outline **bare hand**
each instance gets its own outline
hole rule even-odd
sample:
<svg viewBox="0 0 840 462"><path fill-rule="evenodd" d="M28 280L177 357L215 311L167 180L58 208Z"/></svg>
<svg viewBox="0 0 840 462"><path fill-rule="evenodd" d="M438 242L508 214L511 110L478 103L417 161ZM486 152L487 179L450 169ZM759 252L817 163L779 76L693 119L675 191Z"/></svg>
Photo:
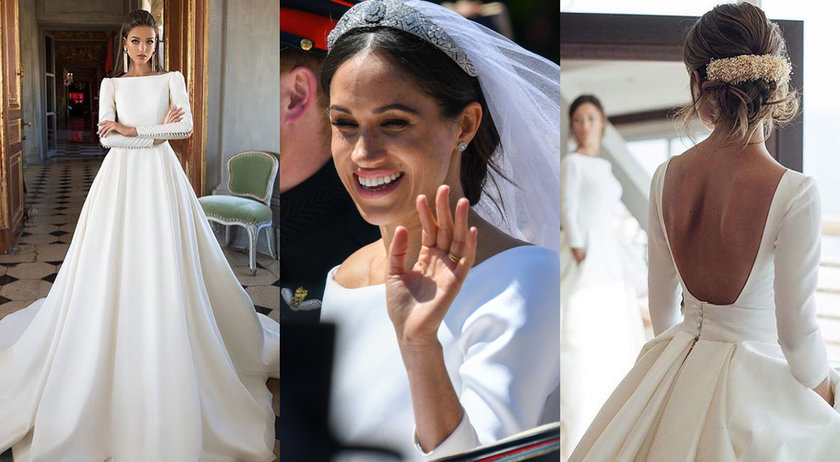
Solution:
<svg viewBox="0 0 840 462"><path fill-rule="evenodd" d="M422 245L417 262L410 271L406 271L405 262L410 237L406 228L398 226L390 247L389 268L386 283L387 308L401 347L424 348L438 344L437 333L443 319L475 260L477 228L467 228L469 203L464 197L459 200L456 207L454 221L449 206L449 187L445 185L438 188L436 199L437 221L433 215L425 195L418 196L416 205L422 227Z"/></svg>
<svg viewBox="0 0 840 462"><path fill-rule="evenodd" d="M136 136L136 132L132 135L133 127L129 127L120 123L115 121L106 120L99 123L98 126L99 128L97 133L100 138L108 136L111 133L116 132L125 136L132 136Z"/></svg>
<svg viewBox="0 0 840 462"><path fill-rule="evenodd" d="M833 388L830 381L830 376L829 376L813 389L816 393L826 401L829 405L834 406L834 400L835 398Z"/></svg>
<svg viewBox="0 0 840 462"><path fill-rule="evenodd" d="M166 124L173 123L177 123L181 121L185 113L183 109L179 107L172 107L168 111L163 123Z"/></svg>
<svg viewBox="0 0 840 462"><path fill-rule="evenodd" d="M585 258L586 257L586 253L585 249L581 248L571 248L571 251L576 262L576 263L580 264Z"/></svg>

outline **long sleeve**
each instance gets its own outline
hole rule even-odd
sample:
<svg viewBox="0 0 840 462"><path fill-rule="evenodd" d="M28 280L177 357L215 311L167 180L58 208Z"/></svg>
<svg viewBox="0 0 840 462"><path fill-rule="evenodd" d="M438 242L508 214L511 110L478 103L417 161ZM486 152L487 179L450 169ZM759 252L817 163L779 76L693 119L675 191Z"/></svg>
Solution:
<svg viewBox="0 0 840 462"><path fill-rule="evenodd" d="M658 335L681 321L679 306L681 292L678 275L671 257L661 221L660 198L667 162L659 167L652 178L649 197L648 256L648 285L649 307L654 334Z"/></svg>
<svg viewBox="0 0 840 462"><path fill-rule="evenodd" d="M581 180L578 165L567 157L561 162L561 187L560 204L561 222L571 248L584 248L585 246L583 235L577 220L578 214L577 203L581 187Z"/></svg>
<svg viewBox="0 0 840 462"><path fill-rule="evenodd" d="M447 367L465 413L458 427L432 453L422 453L415 443L418 454L427 459L436 459L473 449L536 426L545 409L547 397L558 387L560 347L558 333L560 323L559 290L560 267L556 252L543 248L524 249L529 254L505 265L507 270L481 274L483 290L464 294L466 298L457 302L463 306L479 306L473 312L461 314L457 312L447 316L445 323L450 328L460 325L458 345L462 359L457 371Z"/></svg>
<svg viewBox="0 0 840 462"><path fill-rule="evenodd" d="M193 128L193 118L183 75L179 71L171 72L169 83L170 107L179 107L183 109L184 113L181 122L155 125L135 126L139 138L156 139L184 139L191 136Z"/></svg>
<svg viewBox="0 0 840 462"><path fill-rule="evenodd" d="M109 78L104 78L101 84L99 95L99 122L106 121L117 121L114 82ZM104 138L100 136L100 143L102 147L109 148L117 147L124 148L152 148L154 141L153 139L144 139L137 137L127 137L115 132L112 132Z"/></svg>
<svg viewBox="0 0 840 462"><path fill-rule="evenodd" d="M825 346L816 318L816 308L815 295L820 254L821 211L819 193L815 182L809 177L803 177L801 184L780 224L775 243L774 274L774 287L779 343L795 377L805 386L812 388L819 384L826 376L829 369Z"/></svg>

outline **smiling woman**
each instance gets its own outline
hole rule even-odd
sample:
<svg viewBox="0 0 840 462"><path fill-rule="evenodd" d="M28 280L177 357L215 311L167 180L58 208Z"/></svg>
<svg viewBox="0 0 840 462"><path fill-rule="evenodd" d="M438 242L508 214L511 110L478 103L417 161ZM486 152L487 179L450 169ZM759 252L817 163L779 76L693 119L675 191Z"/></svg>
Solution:
<svg viewBox="0 0 840 462"><path fill-rule="evenodd" d="M449 184L455 197L463 196L459 175L462 156L457 147L460 142L470 143L483 113L478 102L470 102L453 118L441 113L438 102L417 86L406 86L404 82L411 81L412 75L396 66L385 55L367 50L349 58L334 75L330 91L335 97L331 98L330 116L333 127L332 150L339 174L366 221L382 226L411 214L418 225L414 201L420 193L432 198L439 184ZM390 194L401 186L400 194ZM362 85L369 81L374 85Z"/></svg>
<svg viewBox="0 0 840 462"><path fill-rule="evenodd" d="M399 448L407 459L443 457L486 444L537 425L546 414L546 402L559 383L558 300L559 263L555 251L516 239L494 225L501 223L518 237L540 228L535 221L524 227L527 206L518 200L500 201L510 173L499 166L504 153L525 153L515 136L503 141L483 90L488 79L509 75L510 89L524 86L512 60L494 47L505 46L530 65L515 63L543 79L544 88L556 88L557 67L447 10L431 3L375 0L355 6L341 19L330 37L330 49L321 78L329 97L329 115L332 126L332 152L338 174L363 217L380 228L382 239L356 252L328 275L321 318L338 324L337 356L331 421L344 443ZM494 73L478 50L467 50L467 37L501 41L493 46L495 60L508 71ZM559 107L546 95L534 96L535 111L554 115L559 122ZM531 160L542 161L552 154L549 150L533 149ZM553 191L559 176L549 174L544 191ZM513 108L500 105L495 108L505 117L514 117ZM546 234L532 233L537 243L547 243ZM545 124L546 140L556 138ZM542 169L553 172L550 162Z"/></svg>

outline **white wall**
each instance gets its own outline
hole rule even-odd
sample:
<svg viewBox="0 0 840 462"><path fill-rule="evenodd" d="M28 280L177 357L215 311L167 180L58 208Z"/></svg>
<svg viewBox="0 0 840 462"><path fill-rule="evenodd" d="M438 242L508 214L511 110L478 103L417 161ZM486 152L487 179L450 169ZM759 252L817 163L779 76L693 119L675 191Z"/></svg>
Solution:
<svg viewBox="0 0 840 462"><path fill-rule="evenodd" d="M224 42L225 27L224 0L211 0L209 10L208 44L209 48L208 62L207 101L207 114L205 156L205 178L207 189L211 192L215 192L221 180L221 142L224 132L223 121L221 115L224 110L224 96L222 92L224 77L222 70L225 54L225 49L221 46Z"/></svg>
<svg viewBox="0 0 840 462"><path fill-rule="evenodd" d="M279 3L275 0L250 0L246 2L239 0L219 0L223 14L221 56L220 74L222 99L219 103L221 123L221 138L219 142L219 185L222 190L227 182L226 160L238 152L249 150L262 150L277 153L279 148Z"/></svg>
<svg viewBox="0 0 840 462"><path fill-rule="evenodd" d="M213 193L225 193L228 179L227 160L236 153L248 150L258 150L279 153L279 3L275 0L211 0L209 22L208 105L207 122L206 179L208 188ZM233 245L246 246L246 234L238 230L234 235ZM262 234L259 247L261 251L266 252L266 240Z"/></svg>

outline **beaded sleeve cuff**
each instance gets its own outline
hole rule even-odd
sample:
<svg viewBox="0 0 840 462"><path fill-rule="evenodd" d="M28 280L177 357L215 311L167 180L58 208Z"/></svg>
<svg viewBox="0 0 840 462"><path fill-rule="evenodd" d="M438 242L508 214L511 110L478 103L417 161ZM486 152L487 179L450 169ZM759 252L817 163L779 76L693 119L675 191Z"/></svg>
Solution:
<svg viewBox="0 0 840 462"><path fill-rule="evenodd" d="M150 139L185 139L192 135L192 127L182 123L178 123L176 124L169 124L150 126L139 126L135 127L137 131L138 137Z"/></svg>
<svg viewBox="0 0 840 462"><path fill-rule="evenodd" d="M117 148L140 149L151 148L153 147L154 139L150 138L130 137L126 137L118 133L112 133L107 136L100 138L100 143L103 148L112 148L117 147Z"/></svg>

